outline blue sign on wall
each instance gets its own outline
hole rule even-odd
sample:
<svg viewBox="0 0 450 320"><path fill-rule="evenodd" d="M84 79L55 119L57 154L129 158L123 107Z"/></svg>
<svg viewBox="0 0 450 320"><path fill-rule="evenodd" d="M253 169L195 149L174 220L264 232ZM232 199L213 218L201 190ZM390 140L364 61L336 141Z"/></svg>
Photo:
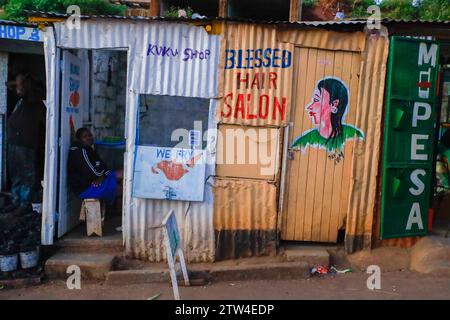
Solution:
<svg viewBox="0 0 450 320"><path fill-rule="evenodd" d="M41 31L37 28L32 28L20 26L10 25L0 25L0 39L21 40L27 41L42 42L43 40Z"/></svg>

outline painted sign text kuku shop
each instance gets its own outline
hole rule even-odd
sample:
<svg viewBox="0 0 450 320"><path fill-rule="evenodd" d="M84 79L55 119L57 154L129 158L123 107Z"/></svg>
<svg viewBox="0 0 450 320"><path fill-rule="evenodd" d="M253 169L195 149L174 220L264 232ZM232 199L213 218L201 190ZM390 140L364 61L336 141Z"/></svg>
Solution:
<svg viewBox="0 0 450 320"><path fill-rule="evenodd" d="M432 189L432 173L434 145L435 116L438 63L438 44L430 41L394 37L391 46L389 73L388 79L387 114L385 128L385 149L383 163L382 218L381 234L382 238L423 235L427 233L428 211L430 204L430 193Z"/></svg>
<svg viewBox="0 0 450 320"><path fill-rule="evenodd" d="M152 44L149 44L147 50L147 56L153 56L173 58L180 58L184 62L198 59L199 60L208 60L211 55L211 51L208 49L203 50L199 50L191 48L186 48L180 51L178 48L173 48L169 46L164 46Z"/></svg>
<svg viewBox="0 0 450 320"><path fill-rule="evenodd" d="M288 50L282 50L278 48L264 48L266 49L226 50L225 69L232 74L234 85L234 90L225 93L221 110L221 117L224 119L234 119L238 121L250 121L255 120L277 122L285 122L287 111L287 97L283 96L278 96L276 93L280 91L280 74L283 70L291 67L292 59L292 53Z"/></svg>

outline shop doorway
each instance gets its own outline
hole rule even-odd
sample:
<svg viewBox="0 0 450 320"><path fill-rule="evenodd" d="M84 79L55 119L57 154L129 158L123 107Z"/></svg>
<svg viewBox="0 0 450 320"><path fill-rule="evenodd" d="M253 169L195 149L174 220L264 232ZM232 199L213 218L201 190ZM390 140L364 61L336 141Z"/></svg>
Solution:
<svg viewBox="0 0 450 320"><path fill-rule="evenodd" d="M355 123L359 81L358 74L361 62L359 53L302 48L295 48L295 61L299 62L294 73L293 107L292 116L293 126L289 128L289 146L286 179L286 195L283 203L281 233L281 240L336 243L345 226L350 185L351 157L356 140L363 138L364 133L352 125ZM334 97L336 112L339 116L340 133L333 139L327 139L322 136L332 133L321 132L317 128L321 128L327 106L323 102L331 97L322 96L323 92L334 91L339 93L339 97ZM346 134L351 131L353 139L341 138L339 134ZM336 121L330 127L331 131Z"/></svg>
<svg viewBox="0 0 450 320"><path fill-rule="evenodd" d="M119 172L123 170L124 164L125 142L125 119L127 68L127 51L118 49L112 50L63 50L61 63L60 120L60 136L58 194L58 215L57 238L83 238L87 237L86 225L80 221L80 214L82 199L75 190L69 178L71 167L68 167L69 153L70 149L78 145L76 134L80 128L86 128L92 133L94 142L93 148L98 157L105 165L108 170ZM115 201L105 203L106 209L102 231L103 235L100 239L121 238L123 187L119 180ZM89 165L96 166L96 162L89 156L84 161Z"/></svg>
<svg viewBox="0 0 450 320"><path fill-rule="evenodd" d="M35 205L34 207L37 211L41 210L43 188L42 184L44 173L45 143L45 103L46 83L45 62L42 43L0 39L0 81L2 88L1 92L0 111L0 180L2 196L2 205L3 209L7 208L11 204L12 194L12 182L11 171L8 165L8 160L10 155L8 150L10 142L7 138L8 126L8 122L20 99L16 91L16 78L21 75L30 79L36 100L41 102L36 102L42 109L40 122L36 121L36 126L40 127L36 150L34 170L35 182L35 190L32 201Z"/></svg>

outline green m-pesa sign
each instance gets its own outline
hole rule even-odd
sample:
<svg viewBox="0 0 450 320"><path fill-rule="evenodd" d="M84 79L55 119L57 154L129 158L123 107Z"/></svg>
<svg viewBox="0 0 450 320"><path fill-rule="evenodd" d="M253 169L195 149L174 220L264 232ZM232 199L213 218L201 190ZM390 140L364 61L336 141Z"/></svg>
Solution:
<svg viewBox="0 0 450 320"><path fill-rule="evenodd" d="M439 64L439 45L432 41L398 37L391 37L386 93L386 106L383 153L382 186L381 217L381 239L426 235L428 227L428 213L430 205L433 179L433 161L435 133L437 91Z"/></svg>

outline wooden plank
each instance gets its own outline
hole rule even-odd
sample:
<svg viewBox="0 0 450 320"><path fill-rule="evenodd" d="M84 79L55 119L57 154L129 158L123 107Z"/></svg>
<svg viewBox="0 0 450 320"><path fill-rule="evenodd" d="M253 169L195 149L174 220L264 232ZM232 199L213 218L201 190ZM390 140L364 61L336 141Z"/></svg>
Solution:
<svg viewBox="0 0 450 320"><path fill-rule="evenodd" d="M312 148L307 148L305 152L309 161L301 163L302 168L307 168L305 173L306 177L301 179L301 186L299 191L303 194L304 204L304 222L303 233L301 239L307 241L311 241L312 237L312 218L314 206L314 196L317 154L317 150ZM307 79L305 90L305 94L310 99L317 80L315 76L316 73L318 49L310 49L308 63L308 72L304 75ZM313 128L311 122L306 112L303 112L304 121L309 124L303 126L302 131L303 132L307 129ZM301 208L301 203L296 207Z"/></svg>
<svg viewBox="0 0 450 320"><path fill-rule="evenodd" d="M297 173L295 177L297 184L295 191L296 195L296 201L292 203L292 212L296 215L295 228L295 240L304 240L303 236L305 211L306 189L307 166L309 157L308 152L296 151L295 154L295 160L297 168ZM305 106L310 97L308 97L306 93L307 89L307 76L301 76L298 88L299 95L297 95L298 99L296 116L294 124L294 129L295 133L291 138L291 142L303 132L309 125L309 119L305 118L304 114ZM310 58L311 53L309 49L300 49L301 51L300 57L302 66L300 70L300 75L315 73L315 65Z"/></svg>
<svg viewBox="0 0 450 320"><path fill-rule="evenodd" d="M286 214L285 228L286 232L285 240L296 240L296 232L297 228L303 228L303 221L298 219L302 219L302 216L298 214L296 205L298 196L299 176L299 172L301 157L301 152L295 152L294 159L289 161L288 174L287 173L288 185L288 196L285 208L287 209ZM303 70L307 70L308 62L308 49L303 49L295 48L295 61L299 61L294 74L295 80L292 103L293 107L292 120L294 124L290 131L289 143L301 132L301 128L303 124L302 106L304 99L304 95L305 77L300 76Z"/></svg>
<svg viewBox="0 0 450 320"><path fill-rule="evenodd" d="M353 53L350 58L348 74L350 75L348 80L351 94L350 95L350 111L348 115L348 123L354 125L356 120L358 92L359 88L359 79L358 74L360 70L360 55ZM344 224L347 214L348 205L350 190L351 179L353 158L354 146L357 141L353 140L346 145L346 152L348 155L344 162L344 170L345 174L342 183L342 187L343 192L340 201L340 217L339 215L340 224Z"/></svg>
<svg viewBox="0 0 450 320"><path fill-rule="evenodd" d="M228 0L220 0L219 5L219 17L224 18L228 17Z"/></svg>
<svg viewBox="0 0 450 320"><path fill-rule="evenodd" d="M150 1L149 12L149 16L152 17L160 16L160 0L152 0Z"/></svg>
<svg viewBox="0 0 450 320"><path fill-rule="evenodd" d="M329 232L331 220L331 214L333 190L334 176L336 166L333 160L327 157L325 179L325 185L324 189L322 213L321 226L320 241L326 242L330 242L329 236ZM332 61L327 67L325 72L327 76L337 76L335 70L336 61L335 60L335 56L336 56L334 51L327 51L326 61Z"/></svg>
<svg viewBox="0 0 450 320"><path fill-rule="evenodd" d="M342 191L341 187L343 171L343 164L342 160L338 164L333 161L334 170L332 184L332 192L330 206L330 212L328 238L328 242L336 242L339 225L339 220L340 200ZM343 75L343 71L345 62L344 57L347 53L341 52L335 52L335 58L334 73L335 77L342 79ZM345 158L345 152L344 155Z"/></svg>
<svg viewBox="0 0 450 320"><path fill-rule="evenodd" d="M296 220L295 210L292 210L292 200L296 198L296 194L297 180L291 178L293 177L289 173L297 171L297 163L293 160L288 159L286 179L286 189L287 195L285 196L285 200L283 216L283 220L282 233L281 238L284 240L295 240L295 218ZM297 87L299 80L299 66L295 66L293 74L293 79L292 106L296 106L298 93ZM299 50L297 47L294 52L294 61L300 61L299 56ZM291 109L291 118L295 122L296 112L297 108L293 107ZM290 144L291 138L289 137L288 142ZM291 135L294 128L291 128Z"/></svg>
<svg viewBox="0 0 450 320"><path fill-rule="evenodd" d="M301 21L302 13L302 0L291 0L290 3L290 10L289 21L292 22Z"/></svg>
<svg viewBox="0 0 450 320"><path fill-rule="evenodd" d="M298 89L299 94L296 106L297 110L294 124L295 132L291 137L291 142L305 130L305 126L308 127L309 123L308 119L304 117L305 110L304 108L309 98L306 93L307 83L307 77L304 75L315 71L315 65L311 63L310 56L310 50L301 48L300 51L300 79ZM295 160L297 168L297 174L295 178L297 181L297 187L295 191L297 195L295 204L293 202L293 212L296 216L295 231L295 240L302 240L303 238L305 203L306 183L308 155L300 151L295 151Z"/></svg>
<svg viewBox="0 0 450 320"><path fill-rule="evenodd" d="M312 223L311 227L312 231L311 236L311 241L322 241L321 236L321 228L322 212L323 202L327 200L324 197L324 188L327 178L325 174L326 170L327 154L326 150L315 148L317 155L317 159L315 165L315 173L314 178L315 182L314 195L314 200L312 216ZM317 63L315 78L315 84L319 80L331 74L327 74L327 51L323 50L318 50ZM315 88L314 87L310 93L311 97Z"/></svg>

